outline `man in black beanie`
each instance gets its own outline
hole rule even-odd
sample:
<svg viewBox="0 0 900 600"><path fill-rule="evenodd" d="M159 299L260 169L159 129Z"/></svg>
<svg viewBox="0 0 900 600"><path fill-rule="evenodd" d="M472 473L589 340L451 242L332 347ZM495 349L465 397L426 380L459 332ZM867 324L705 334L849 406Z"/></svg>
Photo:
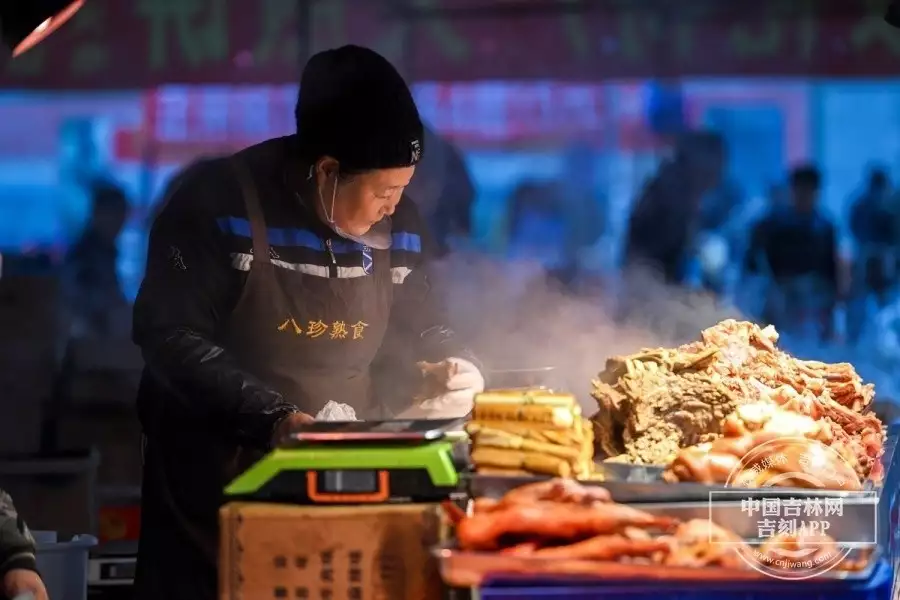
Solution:
<svg viewBox="0 0 900 600"><path fill-rule="evenodd" d="M342 406L344 418L378 418L384 400L374 396L370 370L377 353L415 373L415 361L447 362L447 392L413 408L422 416L463 416L469 412L474 394L483 388L483 379L473 363L456 357L462 352L445 323L444 313L427 280L428 239L414 204L403 195L424 150L422 126L412 95L400 75L383 57L365 48L348 46L314 55L303 72L296 111L297 135L265 142L228 157L199 162L176 179L151 232L146 275L134 307L134 339L143 351L146 363L137 405L145 436L141 538L135 587L137 600L213 600L216 596L217 514L224 486L293 428L313 421L331 400Z"/></svg>

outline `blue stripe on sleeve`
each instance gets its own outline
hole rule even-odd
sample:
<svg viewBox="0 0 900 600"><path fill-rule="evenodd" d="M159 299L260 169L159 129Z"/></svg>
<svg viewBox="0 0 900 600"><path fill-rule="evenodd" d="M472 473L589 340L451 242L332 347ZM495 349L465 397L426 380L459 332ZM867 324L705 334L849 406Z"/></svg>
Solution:
<svg viewBox="0 0 900 600"><path fill-rule="evenodd" d="M324 241L317 234L310 230L295 228L267 228L268 241L271 246L292 247L301 247L319 251L325 251ZM235 217L222 217L216 220L220 230L225 234L248 238L252 238L250 222L246 219ZM421 253L421 238L418 234L403 232L392 233L392 249L417 253ZM332 244L332 250L336 253L350 253L362 250L362 245L348 240L334 240Z"/></svg>

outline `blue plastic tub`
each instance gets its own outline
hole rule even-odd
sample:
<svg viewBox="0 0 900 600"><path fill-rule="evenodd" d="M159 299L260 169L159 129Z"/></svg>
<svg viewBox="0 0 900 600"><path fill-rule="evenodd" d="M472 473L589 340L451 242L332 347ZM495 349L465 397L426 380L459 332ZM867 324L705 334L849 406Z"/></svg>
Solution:
<svg viewBox="0 0 900 600"><path fill-rule="evenodd" d="M37 566L47 588L50 600L86 600L88 591L87 581L89 552L97 543L97 539L89 535L76 536L69 541L58 542L56 532L36 531L33 533L36 543L36 554Z"/></svg>
<svg viewBox="0 0 900 600"><path fill-rule="evenodd" d="M728 600L779 600L783 598L793 600L890 600L893 577L892 570L886 561L881 561L867 581L847 581L825 580L817 582L788 582L775 580L755 583L726 584L715 582L696 584L665 582L624 583L620 582L586 583L548 579L529 581L520 580L506 582L496 581L478 591L481 600L515 599L520 600L545 600L550 598L570 600Z"/></svg>

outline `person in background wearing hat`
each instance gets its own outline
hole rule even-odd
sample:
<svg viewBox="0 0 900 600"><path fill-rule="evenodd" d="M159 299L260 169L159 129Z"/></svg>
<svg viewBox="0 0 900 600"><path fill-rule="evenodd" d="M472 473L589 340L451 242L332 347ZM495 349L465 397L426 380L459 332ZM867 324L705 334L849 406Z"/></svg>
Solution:
<svg viewBox="0 0 900 600"><path fill-rule="evenodd" d="M687 283L701 215L701 202L708 193L719 185L723 173L726 150L722 137L712 132L699 131L686 134L678 141L672 158L660 164L658 171L648 182L638 198L629 219L625 247L625 267L630 271L635 267L653 270L668 284L681 285ZM659 223L665 223L667 227L661 228Z"/></svg>
<svg viewBox="0 0 900 600"><path fill-rule="evenodd" d="M9 495L0 489L0 597L13 599L26 596L35 600L48 600L47 590L37 570L34 541L25 523L18 514Z"/></svg>
<svg viewBox="0 0 900 600"><path fill-rule="evenodd" d="M130 308L121 287L117 271L119 253L117 241L129 215L129 202L124 192L119 186L105 182L91 184L92 206L90 219L84 232L68 251L63 270L63 290L66 297L66 305L72 308L75 335L79 337L124 335L127 330L127 319L123 328L117 321L117 317L124 317L122 309Z"/></svg>
<svg viewBox="0 0 900 600"><path fill-rule="evenodd" d="M423 416L465 416L485 382L474 363L457 357L462 351L446 325L443 307L431 289L427 273L430 242L414 203L403 196L423 152L423 127L410 90L394 67L372 50L349 45L314 55L303 70L296 112L297 135L267 141L226 158L201 161L178 178L151 231L146 275L134 307L134 337L147 362L138 397L138 410L145 434L141 537L135 582L136 600L212 600L216 597L217 521L224 485L268 451L289 429L311 422L329 400L351 406L360 420L383 415L372 391L370 367L378 352L394 356L417 376L414 361L451 362L446 396L424 400Z"/></svg>

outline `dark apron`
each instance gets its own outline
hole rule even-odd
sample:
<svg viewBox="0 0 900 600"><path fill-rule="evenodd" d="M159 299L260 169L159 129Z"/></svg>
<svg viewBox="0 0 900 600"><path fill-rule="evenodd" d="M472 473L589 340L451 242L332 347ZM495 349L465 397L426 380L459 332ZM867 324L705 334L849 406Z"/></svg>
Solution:
<svg viewBox="0 0 900 600"><path fill-rule="evenodd" d="M352 405L363 420L375 410L368 368L383 341L393 295L389 251L371 251L372 263L369 275L349 278L325 277L301 273L280 261L270 247L257 187L244 161L235 157L234 166L240 180L251 228L254 257L240 298L220 336L219 343L239 361L244 369L271 385L304 412L314 415L330 400ZM164 419L164 435L146 437L141 540L136 582L136 600L215 600L216 596L216 566L218 551L218 513L225 485L262 455L237 445L209 427L196 423L179 424L176 419ZM347 243L335 237L334 242Z"/></svg>

